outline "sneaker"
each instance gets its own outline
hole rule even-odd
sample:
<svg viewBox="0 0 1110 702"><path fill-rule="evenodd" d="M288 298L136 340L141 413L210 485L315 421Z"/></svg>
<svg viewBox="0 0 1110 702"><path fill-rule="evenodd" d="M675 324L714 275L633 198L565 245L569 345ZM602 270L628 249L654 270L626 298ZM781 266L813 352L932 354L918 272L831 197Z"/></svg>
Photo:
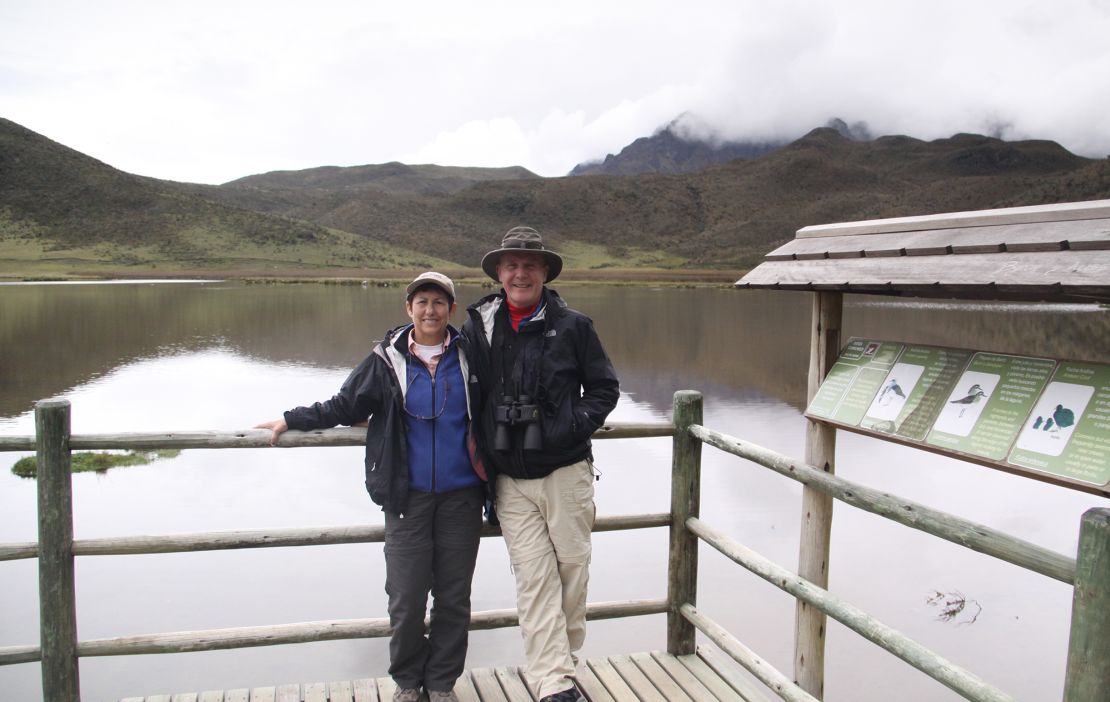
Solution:
<svg viewBox="0 0 1110 702"><path fill-rule="evenodd" d="M394 692L392 698L392 702L419 702L420 698L420 692L419 688L402 688L398 687Z"/></svg>
<svg viewBox="0 0 1110 702"><path fill-rule="evenodd" d="M568 689L551 695L543 697L539 702L587 702L585 698L575 686Z"/></svg>
<svg viewBox="0 0 1110 702"><path fill-rule="evenodd" d="M428 690L429 702L459 702L457 695L452 691L436 691Z"/></svg>

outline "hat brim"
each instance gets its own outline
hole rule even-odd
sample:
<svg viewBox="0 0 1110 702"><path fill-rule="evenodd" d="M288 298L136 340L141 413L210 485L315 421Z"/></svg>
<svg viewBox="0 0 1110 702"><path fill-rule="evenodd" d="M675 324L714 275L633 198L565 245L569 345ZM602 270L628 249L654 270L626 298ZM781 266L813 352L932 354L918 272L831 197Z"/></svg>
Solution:
<svg viewBox="0 0 1110 702"><path fill-rule="evenodd" d="M548 273L544 283L553 281L561 272L563 261L560 255L550 250L544 250L513 248L500 248L489 252L483 257L481 266L484 272L495 281L500 282L497 273L497 266L502 254L510 252L517 253L529 253L541 255L544 259L548 267Z"/></svg>

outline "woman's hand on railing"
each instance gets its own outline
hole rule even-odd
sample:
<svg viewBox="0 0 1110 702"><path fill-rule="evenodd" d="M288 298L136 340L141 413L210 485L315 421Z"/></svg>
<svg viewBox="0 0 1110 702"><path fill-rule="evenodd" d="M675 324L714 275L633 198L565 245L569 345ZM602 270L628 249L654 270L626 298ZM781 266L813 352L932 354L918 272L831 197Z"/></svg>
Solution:
<svg viewBox="0 0 1110 702"><path fill-rule="evenodd" d="M275 446L277 443L281 434L288 430L288 423L283 419L257 424L254 428L265 429L269 429L272 433L270 442L271 446Z"/></svg>

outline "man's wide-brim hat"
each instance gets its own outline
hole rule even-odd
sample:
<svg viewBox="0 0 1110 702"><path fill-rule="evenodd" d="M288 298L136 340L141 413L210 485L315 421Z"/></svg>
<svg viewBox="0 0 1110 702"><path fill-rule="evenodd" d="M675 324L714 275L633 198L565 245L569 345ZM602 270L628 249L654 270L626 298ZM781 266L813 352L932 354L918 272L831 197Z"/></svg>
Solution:
<svg viewBox="0 0 1110 702"><path fill-rule="evenodd" d="M482 259L482 270L495 281L499 281L497 273L497 265L502 254L510 252L517 253L533 253L542 256L548 267L548 271L545 282L549 282L555 279L561 271L563 265L563 261L560 255L544 247L541 236L534 228L519 226L511 229L504 236L500 248L489 252Z"/></svg>

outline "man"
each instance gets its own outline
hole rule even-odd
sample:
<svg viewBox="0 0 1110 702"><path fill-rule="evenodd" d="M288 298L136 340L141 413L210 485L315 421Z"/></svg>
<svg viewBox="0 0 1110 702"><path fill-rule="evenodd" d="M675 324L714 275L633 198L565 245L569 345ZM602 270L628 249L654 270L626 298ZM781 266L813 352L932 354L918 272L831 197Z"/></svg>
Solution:
<svg viewBox="0 0 1110 702"><path fill-rule="evenodd" d="M545 247L537 230L516 226L504 236L501 247L485 255L482 269L503 288L471 305L463 331L472 355L471 369L477 372L481 399L477 439L495 495L495 505L516 579L518 612L527 655L526 678L543 702L577 702L582 699L572 679L585 634L586 596L594 515L594 476L590 438L618 402L618 379L589 318L570 308L547 284L560 274L563 259Z"/></svg>
<svg viewBox="0 0 1110 702"><path fill-rule="evenodd" d="M478 551L485 492L482 479L473 467L467 445L470 405L469 373L461 335L447 323L456 308L453 281L438 272L424 272L406 287L405 311L412 323L396 328L354 369L338 393L328 401L290 410L281 419L257 425L272 431L272 444L288 429L306 430L367 423L366 486L372 500L385 511L386 588L391 628L389 672L397 686L392 702L419 702L422 686L432 702L458 702L453 687L464 669L468 640L472 580ZM434 598L429 629L424 623L429 591Z"/></svg>

